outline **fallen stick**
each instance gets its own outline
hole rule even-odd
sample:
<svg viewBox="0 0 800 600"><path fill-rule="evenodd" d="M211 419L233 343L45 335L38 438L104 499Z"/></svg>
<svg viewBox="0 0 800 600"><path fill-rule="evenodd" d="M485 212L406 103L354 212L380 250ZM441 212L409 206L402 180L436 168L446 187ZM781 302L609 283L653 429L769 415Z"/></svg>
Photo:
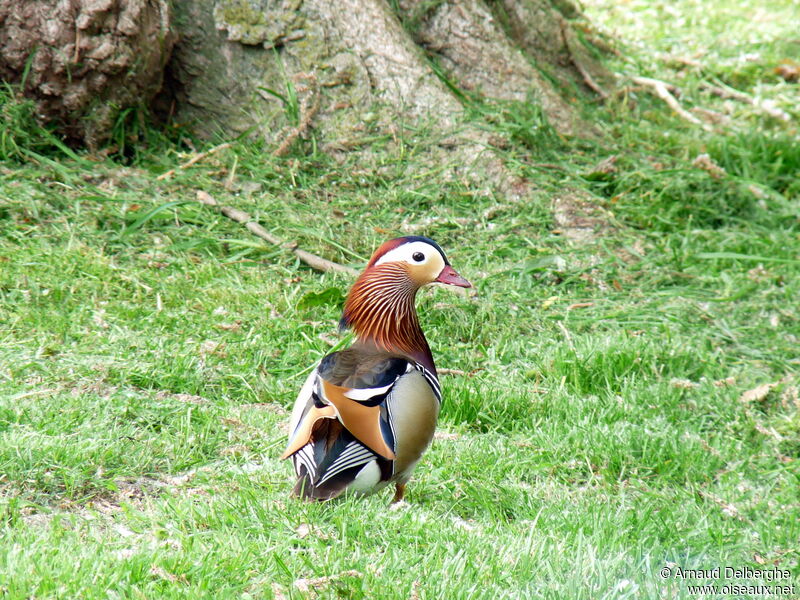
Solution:
<svg viewBox="0 0 800 600"><path fill-rule="evenodd" d="M688 122L701 127L706 131L712 131L712 128L684 109L682 107L676 98L669 92L670 85L662 81L656 79L645 77L635 77L631 80L637 84L652 89L660 99L664 101L677 115Z"/></svg>
<svg viewBox="0 0 800 600"><path fill-rule="evenodd" d="M443 375L463 376L470 377L474 375L478 372L485 369L481 368L477 368L467 372L458 369L444 368L437 369L438 374Z"/></svg>
<svg viewBox="0 0 800 600"><path fill-rule="evenodd" d="M226 142L208 150L197 154L191 158L191 159L175 168L168 171L160 175L156 179L157 181L161 181L173 175L178 170L183 170L193 165L203 159L221 150L231 146L231 142Z"/></svg>
<svg viewBox="0 0 800 600"><path fill-rule="evenodd" d="M787 122L791 121L791 116L781 109L765 101L759 101L752 97L744 93L729 87L717 86L705 83L700 87L715 96L725 99L730 99L739 101L751 105L772 117Z"/></svg>
<svg viewBox="0 0 800 600"><path fill-rule="evenodd" d="M225 216L236 222L241 224L254 235L274 245L286 248L292 252L303 262L312 268L324 272L334 271L356 276L360 273L356 270L313 254L299 248L296 242L285 242L267 231L261 225L254 221L249 214L241 210L220 204L209 194L202 190L197 190L196 197L199 203L214 207Z"/></svg>
<svg viewBox="0 0 800 600"><path fill-rule="evenodd" d="M457 369L441 368L437 370L438 374L445 375L452 375L465 376L469 375L465 371Z"/></svg>

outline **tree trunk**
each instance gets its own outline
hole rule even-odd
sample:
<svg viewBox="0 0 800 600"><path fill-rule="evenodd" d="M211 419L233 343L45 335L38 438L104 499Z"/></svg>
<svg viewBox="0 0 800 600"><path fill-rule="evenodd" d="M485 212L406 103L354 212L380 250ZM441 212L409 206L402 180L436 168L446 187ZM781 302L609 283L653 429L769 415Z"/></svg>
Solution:
<svg viewBox="0 0 800 600"><path fill-rule="evenodd" d="M611 78L563 15L578 19L579 13L564 0L561 11L551 0L466 0L433 2L420 0L219 0L213 5L202 0L185 0L175 5L175 24L180 37L168 70L168 92L174 93L170 103L178 122L187 122L200 134L226 136L253 129L271 140L276 134L276 121L286 126L295 115L272 92L286 95L294 85L303 93L320 94L320 109L314 125L330 141L348 137L349 131L363 125L364 115L394 123L398 115L435 117L443 127L452 126L464 109L453 89L497 100L538 102L554 127L566 135L576 131L577 117L566 99L578 89L600 94Z"/></svg>
<svg viewBox="0 0 800 600"><path fill-rule="evenodd" d="M514 187L487 147L490 141L484 132L463 123L465 101L535 102L555 130L568 135L587 130L569 103L577 93L601 94L613 82L579 32L580 15L569 0L199 0L178 0L170 6L163 0L0 0L0 77L24 83L25 94L35 99L42 119L59 123L67 137L95 145L106 139L121 110L148 101L162 80L162 67L172 52L163 75L164 86L154 105L158 111L202 136L229 139L247 131L273 143L277 154L286 154L300 138L312 132L327 152L351 151L370 132L396 132L399 122L424 122L438 130L431 152L456 165L459 176L479 162L483 170Z"/></svg>
<svg viewBox="0 0 800 600"><path fill-rule="evenodd" d="M205 136L228 139L246 131L271 141L280 155L311 128L326 152L352 151L369 132L394 132L399 123L413 121L436 125L439 142L431 147L432 160L446 161L451 175L477 177L509 197L527 196L527 187L508 175L491 150L487 133L463 124L465 98L536 103L558 133L569 135L590 129L580 122L570 102L577 93L600 94L614 82L573 26L581 17L568 0L289 0L219 0L214 4L201 0L183 0L175 5L175 27L180 36L167 70L165 92L160 104L174 120Z"/></svg>
<svg viewBox="0 0 800 600"><path fill-rule="evenodd" d="M170 55L174 36L170 28L170 12L167 0L0 0L0 79L21 85L26 96L35 100L37 116L43 121L56 125L68 140L94 147L107 140L121 111L130 107L147 104L160 89L164 67Z"/></svg>

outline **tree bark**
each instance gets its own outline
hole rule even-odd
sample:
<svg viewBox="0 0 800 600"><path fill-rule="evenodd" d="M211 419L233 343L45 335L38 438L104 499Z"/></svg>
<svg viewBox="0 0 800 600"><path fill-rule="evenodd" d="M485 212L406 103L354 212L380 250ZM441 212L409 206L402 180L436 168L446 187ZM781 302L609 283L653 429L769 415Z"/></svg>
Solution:
<svg viewBox="0 0 800 600"><path fill-rule="evenodd" d="M314 73L324 95L318 128L336 138L361 122L362 114L379 112L390 123L400 114L413 117L432 116L451 126L464 109L452 88L474 95L503 101L538 101L554 128L568 135L576 130L577 117L566 99L581 88L590 93L601 93L611 77L573 30L572 25L549 0L467 0L432 2L421 0L220 0L213 6L202 0L185 0L175 5L177 31L181 34L168 73L177 119L191 124L203 135L255 130L270 139L285 115L280 102L265 89L285 93L298 73ZM567 14L577 18L578 12L563 0ZM430 63L449 81L443 83Z"/></svg>
<svg viewBox="0 0 800 600"><path fill-rule="evenodd" d="M41 121L56 124L67 140L95 147L107 140L121 111L129 107L146 105L161 88L163 70L169 57L175 37L170 27L170 8L166 0L0 0L0 79L21 85L25 95L36 101L36 113Z"/></svg>
<svg viewBox="0 0 800 600"><path fill-rule="evenodd" d="M279 155L311 128L325 152L352 152L368 132L394 132L399 123L420 121L437 129L429 148L431 159L449 165L442 176L477 179L511 200L528 196L529 186L507 172L493 150L487 133L465 123L465 99L537 103L552 126L564 136L591 130L580 121L570 101L578 94L602 95L612 79L565 16L581 18L568 0L456 0L433 2L422 0L219 0L213 5L203 0L183 0L175 5L175 26L180 35L168 67L162 107L170 107L172 117L201 135L229 139L247 131L274 144Z"/></svg>
<svg viewBox="0 0 800 600"><path fill-rule="evenodd" d="M438 153L456 159L468 171L478 161L495 176L503 171L485 149L490 146L486 134L464 123L465 102L536 102L554 129L567 136L587 129L571 106L575 94L604 94L612 80L574 26L581 16L569 0L210 0L174 0L171 9L165 0L0 0L0 77L22 83L26 94L36 100L41 119L60 124L67 137L95 146L107 138L121 110L148 102L163 79L164 85L153 107L159 112L202 136L229 139L246 132L272 142L279 156L312 131L328 152L351 150L366 130L395 131L398 123L421 120L438 129Z"/></svg>

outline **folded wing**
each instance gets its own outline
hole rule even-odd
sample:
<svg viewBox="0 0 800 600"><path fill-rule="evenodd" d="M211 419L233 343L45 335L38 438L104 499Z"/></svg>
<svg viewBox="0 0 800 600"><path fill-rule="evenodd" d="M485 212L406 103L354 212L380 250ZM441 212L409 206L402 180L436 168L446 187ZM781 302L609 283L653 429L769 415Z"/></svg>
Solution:
<svg viewBox="0 0 800 600"><path fill-rule="evenodd" d="M405 358L357 348L351 348L325 357L305 385L296 403L288 447L281 458L291 457L298 477L295 493L318 498L330 498L339 494L358 477L375 479L374 483L390 480L396 450L391 411L386 401L400 378L416 367Z"/></svg>

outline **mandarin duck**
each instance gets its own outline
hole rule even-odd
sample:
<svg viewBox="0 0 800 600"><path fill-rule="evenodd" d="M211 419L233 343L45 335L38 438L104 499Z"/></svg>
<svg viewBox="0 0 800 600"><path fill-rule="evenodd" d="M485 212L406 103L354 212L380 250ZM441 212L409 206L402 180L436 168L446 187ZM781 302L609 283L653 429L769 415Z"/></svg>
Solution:
<svg viewBox="0 0 800 600"><path fill-rule="evenodd" d="M281 459L291 458L297 478L292 495L315 500L330 500L347 490L359 493L373 493L392 483L396 486L393 503L403 499L406 485L415 466L433 438L441 401L441 390L431 350L420 326L415 306L415 295L422 286L436 282L459 287L471 287L470 283L456 272L437 243L425 237L407 236L385 242L374 254L348 294L339 326L354 330L356 339L352 347L326 355L309 375L296 400L290 419L288 445Z"/></svg>

